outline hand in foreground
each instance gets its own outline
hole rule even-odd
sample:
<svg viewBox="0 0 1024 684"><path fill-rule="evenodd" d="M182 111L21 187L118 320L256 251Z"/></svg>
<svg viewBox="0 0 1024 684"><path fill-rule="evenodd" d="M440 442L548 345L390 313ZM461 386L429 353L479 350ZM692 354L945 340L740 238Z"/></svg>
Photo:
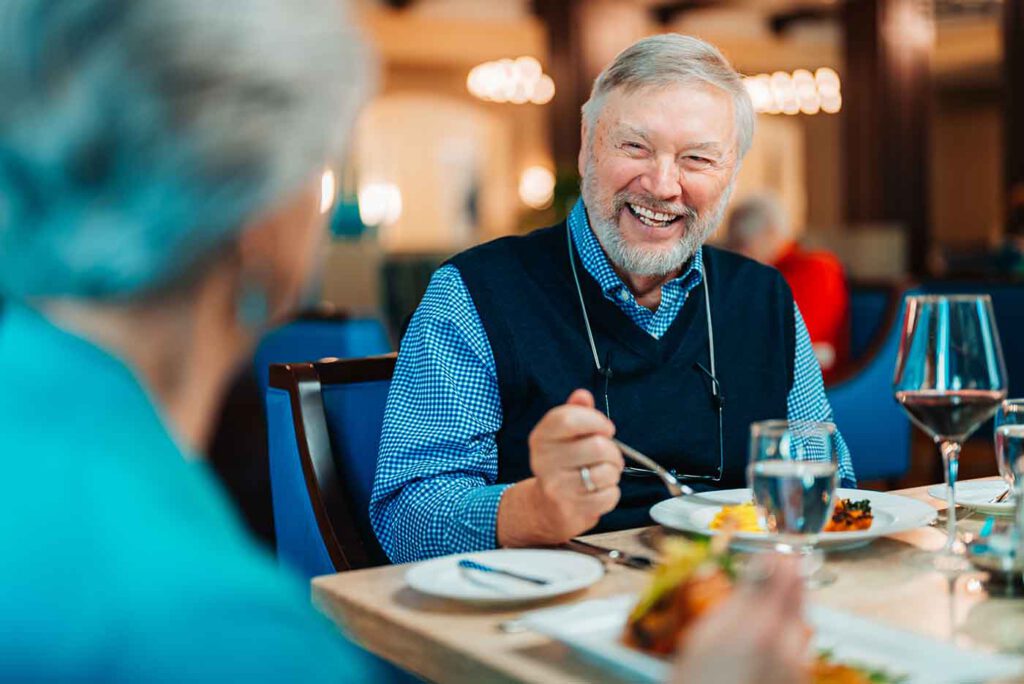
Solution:
<svg viewBox="0 0 1024 684"><path fill-rule="evenodd" d="M503 497L498 512L498 544L510 546L563 543L593 527L604 513L611 511L619 501L620 493L618 485L624 463L620 452L610 439L616 433L613 423L595 408L594 399L590 392L581 389L574 391L565 404L551 409L538 423L529 436L530 464L534 476L510 488Z"/></svg>
<svg viewBox="0 0 1024 684"><path fill-rule="evenodd" d="M689 684L705 684L714 683L751 684L762 682L777 684L807 683L810 630L803 620L803 585L796 562L791 558L777 556L766 560L766 572L771 574L762 584L741 584L733 595L719 608L688 630L671 681Z"/></svg>

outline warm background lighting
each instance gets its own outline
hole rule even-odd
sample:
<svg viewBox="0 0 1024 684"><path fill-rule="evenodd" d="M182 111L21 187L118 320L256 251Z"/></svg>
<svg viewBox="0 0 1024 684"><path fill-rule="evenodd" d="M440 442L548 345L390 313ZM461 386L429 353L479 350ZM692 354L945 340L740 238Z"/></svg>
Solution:
<svg viewBox="0 0 1024 684"><path fill-rule="evenodd" d="M336 178L334 173L331 169L326 169L323 174L321 180L321 192L320 213L325 214L330 210L334 203L336 196Z"/></svg>
<svg viewBox="0 0 1024 684"><path fill-rule="evenodd" d="M551 204L553 198L555 183L555 177L552 171L542 166L532 166L522 172L519 183L519 195L524 204L534 209L540 210L548 208Z"/></svg>
<svg viewBox="0 0 1024 684"><path fill-rule="evenodd" d="M545 104L551 100L555 93L555 86L550 76L544 74L540 63L535 57L525 56L514 60L506 59L480 64L472 69L467 78L467 87L471 94L486 101L503 103L524 104L528 102L535 104Z"/></svg>
<svg viewBox="0 0 1024 684"><path fill-rule="evenodd" d="M387 226L396 222L402 214L402 194L397 185L387 182L373 182L361 186L358 193L358 201L360 218L365 225L372 226Z"/></svg>
<svg viewBox="0 0 1024 684"><path fill-rule="evenodd" d="M791 73L777 71L770 75L760 74L744 78L744 82L757 113L795 115L799 113L810 115L822 112L829 113L838 113L842 105L840 78L834 69L822 67L812 74L809 70L799 69Z"/></svg>

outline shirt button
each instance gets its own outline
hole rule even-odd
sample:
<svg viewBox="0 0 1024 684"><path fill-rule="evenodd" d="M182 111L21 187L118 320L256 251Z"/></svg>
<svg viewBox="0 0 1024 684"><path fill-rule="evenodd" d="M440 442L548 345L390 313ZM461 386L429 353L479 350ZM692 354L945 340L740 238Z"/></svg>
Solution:
<svg viewBox="0 0 1024 684"><path fill-rule="evenodd" d="M626 302L630 300L630 294L626 289L622 289L618 291L618 296L621 301Z"/></svg>

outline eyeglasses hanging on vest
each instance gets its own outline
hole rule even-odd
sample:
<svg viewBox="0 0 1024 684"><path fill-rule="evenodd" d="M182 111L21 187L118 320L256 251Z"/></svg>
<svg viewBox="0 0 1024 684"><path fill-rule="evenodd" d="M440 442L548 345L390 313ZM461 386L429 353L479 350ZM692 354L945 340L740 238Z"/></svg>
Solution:
<svg viewBox="0 0 1024 684"><path fill-rule="evenodd" d="M710 370L698 362L694 363L694 368L708 379L710 397L717 414L718 449L719 461L715 474L691 474L679 473L674 468L668 471L679 480L714 482L721 481L724 468L724 438L723 423L724 397L716 373L715 350L708 285L706 276L701 278L705 297L705 309L708 331L708 343ZM567 223L566 228L569 260L578 296L584 324L597 373L603 378L603 397L606 415L612 419L609 398L609 384L614 374L611 365L611 350L606 354L605 363L601 363L589 319L578 275L571 233ZM640 476L657 476L649 469L626 466L622 472L627 475Z"/></svg>

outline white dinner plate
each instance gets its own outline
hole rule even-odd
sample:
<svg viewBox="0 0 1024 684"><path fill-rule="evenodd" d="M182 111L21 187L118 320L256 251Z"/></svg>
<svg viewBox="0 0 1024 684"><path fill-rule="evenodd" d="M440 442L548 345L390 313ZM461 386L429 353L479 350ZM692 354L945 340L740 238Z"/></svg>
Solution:
<svg viewBox="0 0 1024 684"><path fill-rule="evenodd" d="M814 647L831 651L836 662L881 669L894 676L905 676L907 684L926 683L936 684L950 682L965 683L1015 677L1021 674L1024 663L1020 658L974 651L839 611L812 605L807 612L807 619L815 630ZM624 679L633 682L665 682L672 666L669 661L638 651L622 643L621 638L628 613L637 600L633 595L622 595L605 599L598 599L531 612L522 618L525 627L566 644L597 664L615 671Z"/></svg>
<svg viewBox="0 0 1024 684"><path fill-rule="evenodd" d="M936 510L927 504L910 498L876 491L838 488L835 497L856 500L870 499L874 520L872 526L866 530L822 533L818 538L818 546L829 551L835 551L860 547L879 537L910 530L930 524L937 516ZM733 505L752 501L749 488L706 492L664 500L651 508L650 515L657 523L672 529L705 535L717 535L717 531L710 528L711 522L724 505ZM741 547L763 546L777 541L776 536L765 532L736 532L734 536L734 546Z"/></svg>
<svg viewBox="0 0 1024 684"><path fill-rule="evenodd" d="M604 567L599 559L583 554L561 550L515 549L500 549L489 551L452 555L415 564L406 573L406 581L413 589L432 596L474 603L511 603L538 600L576 591L596 583L604 574ZM498 574L460 568L458 562L463 559L469 559L488 566L550 581L545 586Z"/></svg>
<svg viewBox="0 0 1024 684"><path fill-rule="evenodd" d="M995 480L958 482L955 486L955 501L959 505L974 509L981 513L989 515L1009 515L1013 513L1014 506L1012 501L1006 501L998 503L991 503L991 501L1005 491L1007 486L1003 480ZM930 486L927 491L930 496L946 502L946 488L944 484Z"/></svg>

